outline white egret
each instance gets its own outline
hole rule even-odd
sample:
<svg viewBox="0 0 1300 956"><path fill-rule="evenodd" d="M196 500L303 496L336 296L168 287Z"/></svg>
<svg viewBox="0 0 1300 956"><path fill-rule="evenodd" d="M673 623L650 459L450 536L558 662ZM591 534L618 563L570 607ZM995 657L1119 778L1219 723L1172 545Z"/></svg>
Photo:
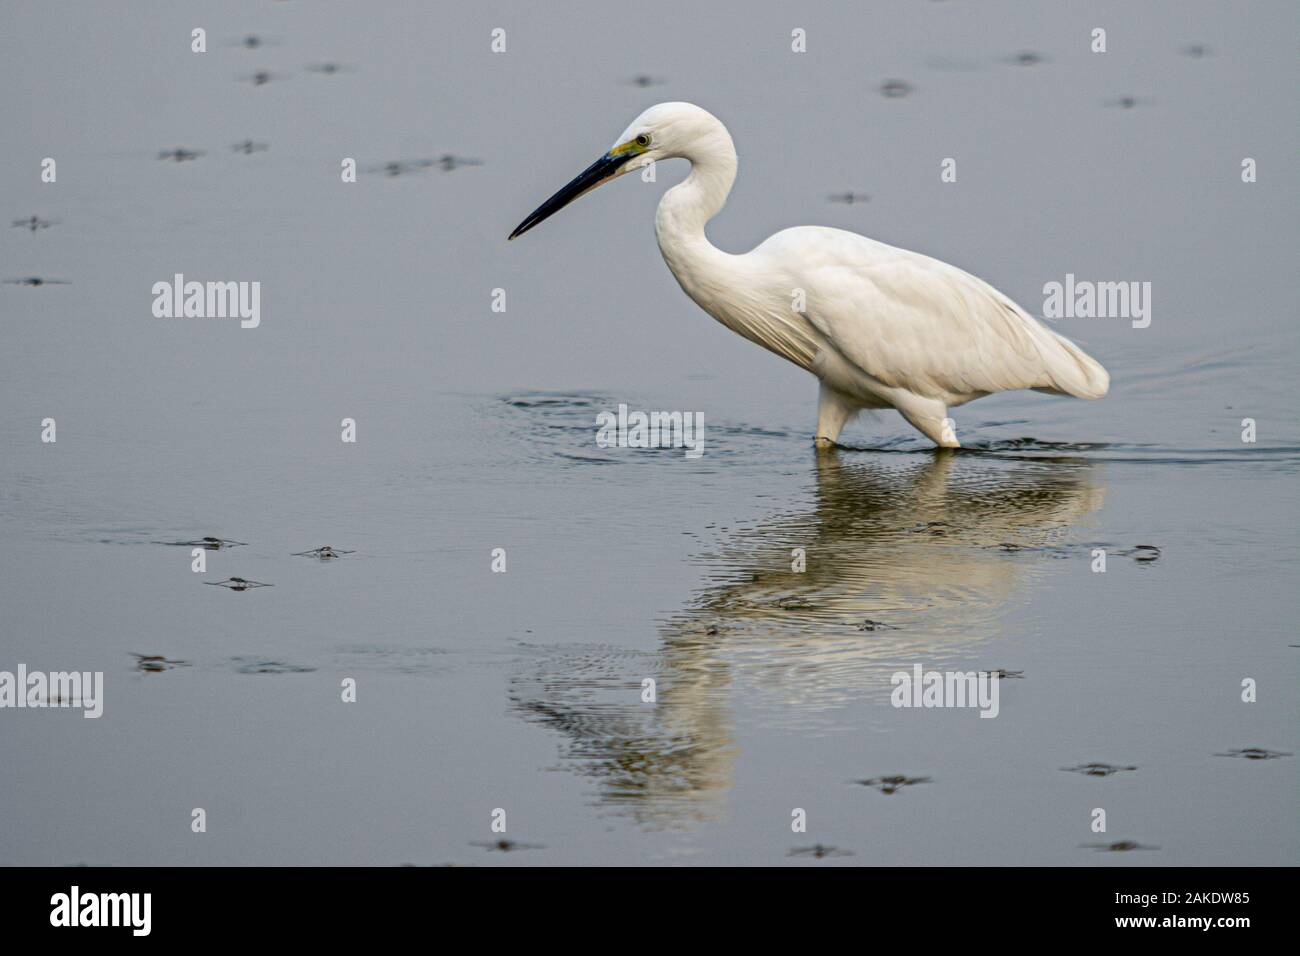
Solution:
<svg viewBox="0 0 1300 956"><path fill-rule="evenodd" d="M686 179L666 192L658 206L654 225L661 253L683 290L703 309L728 328L814 374L821 382L816 442L833 445L847 421L863 409L891 407L940 447L960 447L947 409L996 392L1024 389L1096 399L1108 392L1109 373L1071 341L1051 331L987 283L951 265L842 230L820 227L798 227L780 231L746 254L729 254L714 247L705 236L704 225L723 207L735 178L738 158L725 125L705 110L687 103L663 103L650 108L638 117L599 159L526 218L508 238L519 236L594 187L662 159L686 158L692 166Z"/></svg>

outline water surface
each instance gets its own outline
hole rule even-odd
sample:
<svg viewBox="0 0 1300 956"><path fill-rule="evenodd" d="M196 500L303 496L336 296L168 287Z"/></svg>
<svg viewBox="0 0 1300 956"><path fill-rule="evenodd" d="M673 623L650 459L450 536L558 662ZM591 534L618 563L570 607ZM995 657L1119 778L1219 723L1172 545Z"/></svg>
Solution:
<svg viewBox="0 0 1300 956"><path fill-rule="evenodd" d="M1214 755L1249 746L1297 751L1297 483L1294 124L1277 122L1295 86L1293 9L1263 4L1249 18L1207 3L1102 9L1119 43L1099 62L1081 42L1093 20L1015 5L899 4L873 17L813 4L803 15L814 44L802 60L787 53L790 14L760 5L739 18L669 7L629 24L572 11L341 8L225 3L192 11L136 4L130 19L87 5L16 6L0 44L5 214L59 217L57 228L0 234L5 274L68 277L72 286L0 289L0 668L104 670L105 717L93 722L72 711L0 711L0 862L55 864L1296 864L1296 757L1256 761ZM696 100L730 123L741 157L741 179L710 235L737 252L785 225L825 222L943 257L984 276L1034 310L1045 282L1076 276L1154 282L1152 327L1109 319L1060 322L1111 370L1112 394L1091 404L1027 393L993 397L956 410L965 451L938 455L891 412L862 418L835 453L814 452L815 383L713 323L683 297L653 248L652 206L667 183L620 182L507 247L506 232L651 101ZM999 718L889 707L889 675L917 663L934 670L1005 669ZM150 286L175 274L263 282L263 325L152 318ZM706 454L597 448L595 414L618 406L703 412ZM449 152L485 157L484 167L339 184L339 157L369 162ZM1093 807L1108 811L1107 838L1160 846L1158 853L1100 853L1083 848ZM537 847L504 854L481 847L494 808L508 811L508 837ZM210 534L248 544L209 552L203 575L176 543ZM258 55L219 43L251 30L285 40ZM888 794L853 782L896 774L930 779ZM257 90L234 77L262 65L294 76ZM160 163L153 154L175 144L208 151L192 164ZM1138 768L1101 779L1061 770L1091 761ZM218 41L200 58L181 41L197 21ZM499 20L510 28L511 53L492 59L486 37ZM233 575L275 585L243 593L203 585ZM323 79L300 65L333 58L357 72ZM328 544L355 552L326 563L291 554ZM616 82L644 69L671 82L647 91ZM1026 43L1049 57L1030 68L1002 62ZM818 842L853 852L820 860L788 852ZM940 187L938 159L959 157L959 183ZM1249 187L1236 174L1245 154L1268 171ZM826 193L868 191L868 205L828 205ZM1130 112L1102 105L1127 91L1152 101ZM59 157L59 184L36 181L43 156ZM915 87L901 100L878 94L893 75ZM228 150L248 135L272 146L249 157ZM1179 43L1200 38L1214 56L1181 58ZM46 84L40 100L13 95L32 74ZM191 808L207 809L208 833L190 833ZM185 663L143 672L136 654ZM58 420L57 444L38 441L44 417ZM791 809L807 810L808 833L790 832ZM341 419L357 420L357 444L340 442ZM1240 702L1243 679L1258 681L1258 703ZM925 66L939 57L968 64L960 73ZM507 312L490 311L492 289L507 289ZM351 677L359 700L341 703L339 682ZM506 549L507 572L491 572L492 549Z"/></svg>

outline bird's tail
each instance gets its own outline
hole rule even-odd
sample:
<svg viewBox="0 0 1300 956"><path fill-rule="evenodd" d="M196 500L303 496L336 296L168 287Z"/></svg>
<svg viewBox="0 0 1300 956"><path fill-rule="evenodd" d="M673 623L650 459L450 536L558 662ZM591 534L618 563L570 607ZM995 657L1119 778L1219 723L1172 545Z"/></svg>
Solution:
<svg viewBox="0 0 1300 956"><path fill-rule="evenodd" d="M1105 368L1073 342L1049 329L1043 328L1047 341L1039 341L1039 348L1045 363L1050 383L1040 386L1037 390L1057 394L1062 394L1087 399L1098 399L1108 393L1110 378Z"/></svg>

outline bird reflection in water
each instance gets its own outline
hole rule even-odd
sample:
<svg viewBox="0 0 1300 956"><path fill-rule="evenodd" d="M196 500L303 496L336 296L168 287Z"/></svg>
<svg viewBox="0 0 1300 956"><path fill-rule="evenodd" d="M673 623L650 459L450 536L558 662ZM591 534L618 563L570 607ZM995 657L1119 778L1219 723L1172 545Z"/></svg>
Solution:
<svg viewBox="0 0 1300 956"><path fill-rule="evenodd" d="M989 549L1010 540L1036 549L1075 541L1074 528L1102 505L1104 493L1091 462L1059 454L1051 460L1008 459L979 454L854 454L831 450L816 455L815 487L806 506L774 515L749 528L730 531L701 561L708 582L687 607L660 625L660 643L655 651L592 644L534 647L509 686L514 711L561 734L563 766L597 781L594 800L654 828L686 827L715 817L732 782L736 754L733 703L742 698L748 712L760 711L765 722L803 730L841 726L847 705L889 699L889 677L901 661L918 659L971 668L979 643L998 632L1004 605L1032 580L1038 566ZM792 571L792 551L803 548L807 558L804 572ZM894 626L863 632L862 621L884 618ZM647 677L655 681L656 702L641 700ZM942 536L914 533L917 527L944 527Z"/></svg>

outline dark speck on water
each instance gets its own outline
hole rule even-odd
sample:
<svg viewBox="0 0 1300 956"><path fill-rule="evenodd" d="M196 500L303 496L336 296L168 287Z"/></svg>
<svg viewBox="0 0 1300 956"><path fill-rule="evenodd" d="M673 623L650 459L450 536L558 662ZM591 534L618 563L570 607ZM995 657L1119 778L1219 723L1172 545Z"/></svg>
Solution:
<svg viewBox="0 0 1300 956"><path fill-rule="evenodd" d="M857 625L857 629L861 631L894 630L898 630L897 626L886 623L878 620L866 619Z"/></svg>
<svg viewBox="0 0 1300 956"><path fill-rule="evenodd" d="M835 847L818 843L813 846L792 848L788 851L787 856L794 857L810 856L817 859L821 859L829 857L837 857L852 856L853 852Z"/></svg>
<svg viewBox="0 0 1300 956"><path fill-rule="evenodd" d="M237 576L233 576L221 581L208 581L203 583L210 585L223 587L233 591L245 591L253 589L273 586L275 585L250 580Z"/></svg>
<svg viewBox="0 0 1300 956"><path fill-rule="evenodd" d="M500 839L492 841L472 841L471 845L484 847L490 851L509 852L532 849L545 849L542 845L504 839Z"/></svg>
<svg viewBox="0 0 1300 956"><path fill-rule="evenodd" d="M1127 840L1121 840L1109 843L1090 843L1080 844L1081 847L1094 849L1100 852L1125 852L1139 850L1160 850L1159 846L1141 844L1135 841Z"/></svg>
<svg viewBox="0 0 1300 956"><path fill-rule="evenodd" d="M1106 777L1124 771L1137 771L1137 766L1116 766L1103 763L1089 763L1071 767L1061 767L1062 771L1078 773L1083 775L1097 777Z"/></svg>
<svg viewBox="0 0 1300 956"><path fill-rule="evenodd" d="M1215 756L1235 757L1250 760L1268 760L1291 756L1294 754L1287 752L1270 750L1265 748L1251 747L1215 754Z"/></svg>
<svg viewBox="0 0 1300 956"><path fill-rule="evenodd" d="M304 556L313 557L323 561L335 559L343 555L354 553L352 550L336 549L328 545L307 551L293 553L293 556Z"/></svg>
<svg viewBox="0 0 1300 956"><path fill-rule="evenodd" d="M890 776L853 781L857 784L875 789L884 794L892 794L903 787L932 782L930 777L908 777L901 775L892 775Z"/></svg>
<svg viewBox="0 0 1300 956"><path fill-rule="evenodd" d="M177 667L189 666L189 662L182 660L170 660L161 655L145 655L133 652L132 656L136 658L136 670L147 673L153 673L162 672Z"/></svg>
<svg viewBox="0 0 1300 956"><path fill-rule="evenodd" d="M273 660L268 660L253 658L236 657L231 659L231 663L235 665L236 672L242 674L300 674L314 672L318 668Z"/></svg>
<svg viewBox="0 0 1300 956"><path fill-rule="evenodd" d="M209 550L217 550L239 546L247 546L245 542L223 539L213 536L205 536L200 539L162 542L152 542L161 545L184 547L199 547Z"/></svg>

